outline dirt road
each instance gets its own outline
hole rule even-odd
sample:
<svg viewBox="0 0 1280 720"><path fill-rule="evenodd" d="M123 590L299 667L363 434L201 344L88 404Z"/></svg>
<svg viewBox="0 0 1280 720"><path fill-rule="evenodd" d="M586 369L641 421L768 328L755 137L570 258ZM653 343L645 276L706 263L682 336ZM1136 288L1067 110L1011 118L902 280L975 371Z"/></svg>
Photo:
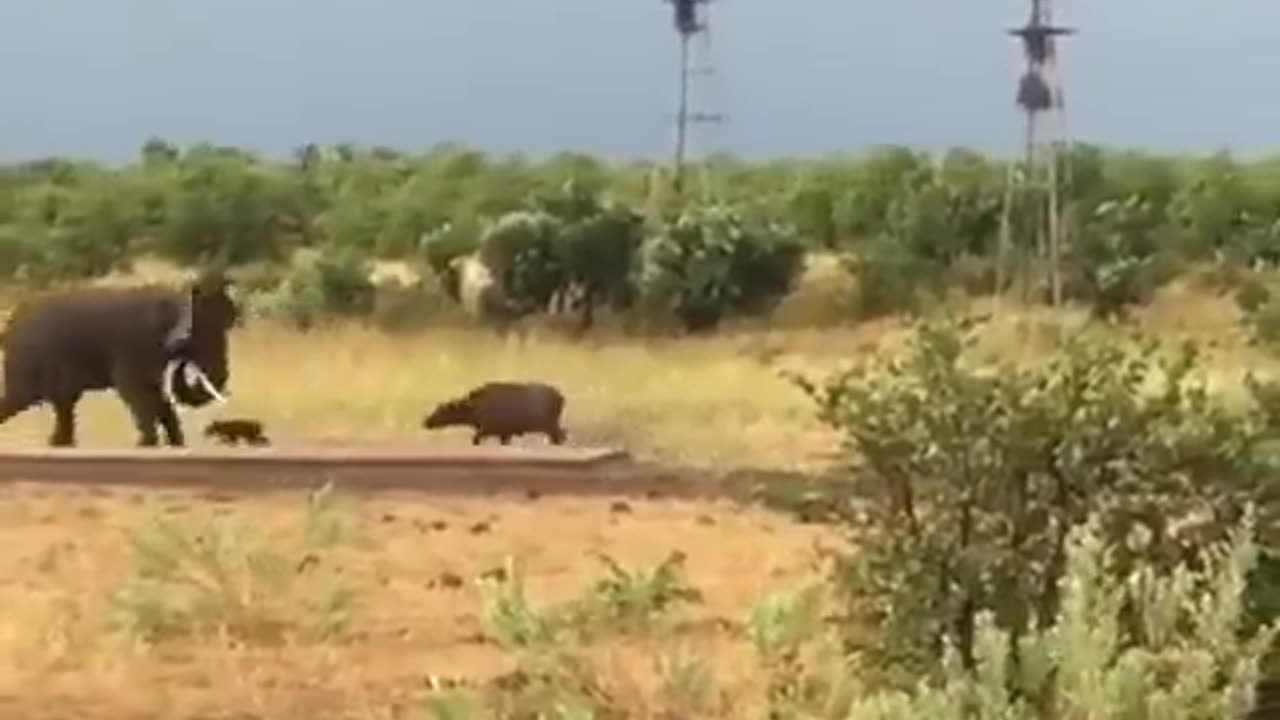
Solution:
<svg viewBox="0 0 1280 720"><path fill-rule="evenodd" d="M251 492L318 486L330 481L348 490L371 491L388 489L416 491L436 495L524 494L529 495L623 495L706 496L708 489L690 481L691 474L636 461L625 451L607 448L544 447L470 447L446 451L408 447L327 445L320 447L224 448L30 449L0 451L0 482L15 482L172 487L206 487L211 490Z"/></svg>

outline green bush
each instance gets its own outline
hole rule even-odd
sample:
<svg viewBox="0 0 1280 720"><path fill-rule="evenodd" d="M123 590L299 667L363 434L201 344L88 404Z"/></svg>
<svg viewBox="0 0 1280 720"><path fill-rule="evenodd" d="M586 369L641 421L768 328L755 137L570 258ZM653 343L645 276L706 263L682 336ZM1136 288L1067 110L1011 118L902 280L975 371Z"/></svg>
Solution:
<svg viewBox="0 0 1280 720"><path fill-rule="evenodd" d="M609 164L572 152L536 162L519 156L499 157L451 144L413 155L346 144L334 147L304 146L292 159L277 163L238 149L201 144L183 148L151 138L133 163L112 168L54 157L0 167L0 277L41 285L96 276L126 267L141 254L159 255L187 266L209 262L282 264L300 248L426 261L449 296L459 295L451 261L478 249L490 218L507 218L495 226L504 249L487 251L512 290L511 299L521 313L574 311L588 328L598 308L628 309L639 296L688 329L712 329L732 315L764 313L792 280L797 257L813 251L844 253L857 278L864 315L915 309L955 291L987 293L994 285L996 246L1002 224L1007 167L964 148L931 155L902 147L877 148L861 156L752 164L727 156L710 157L697 169L722 208L690 207L681 221L682 200L672 195L663 169L651 163ZM1208 262L1210 272L1275 271L1280 257L1280 164L1273 159L1244 162L1223 154L1202 158L1168 157L1075 144L1065 156L1063 282L1068 296L1109 317L1148 300L1156 286ZM1020 285L1042 297L1043 268L1024 203L1008 211L1012 256L1002 259Z"/></svg>
<svg viewBox="0 0 1280 720"><path fill-rule="evenodd" d="M155 245L163 255L186 264L217 261L233 265L258 260L283 260L291 250L292 242L284 223L293 202L292 187L276 168L270 167L243 153L199 145L185 153L178 165L151 171L164 176L166 192L163 201L164 224Z"/></svg>
<svg viewBox="0 0 1280 720"><path fill-rule="evenodd" d="M595 206L590 213L566 223L561 230L555 252L562 270L561 298L567 298L580 313L579 327L586 330L594 324L597 308L603 305L615 310L622 310L630 306L636 295L634 284L636 257L644 239L643 217L625 206L608 204Z"/></svg>
<svg viewBox="0 0 1280 720"><path fill-rule="evenodd" d="M917 312L922 308L927 299L940 290L941 267L936 263L916 256L903 244L888 236L879 236L863 244L856 253L846 255L842 262L856 278L856 308L862 318L869 319L900 311Z"/></svg>
<svg viewBox="0 0 1280 720"><path fill-rule="evenodd" d="M973 258L992 256L999 228L1003 198L1001 173L978 155L954 149L942 157L936 166L918 164L902 184L877 204L879 221L870 227L862 242L848 246L844 263L857 278L857 305L864 318L900 311L917 312L929 298L941 294L953 283L963 290L973 286L973 279L961 280L965 265L973 266ZM974 289L989 293L994 281Z"/></svg>
<svg viewBox="0 0 1280 720"><path fill-rule="evenodd" d="M760 312L770 307L788 291L803 266L802 246L785 227L772 225L754 226L745 222L742 213L735 208L711 205L689 207L666 223L662 231L648 240L642 252L640 285L650 308L673 317L690 333L715 329L730 312Z"/></svg>
<svg viewBox="0 0 1280 720"><path fill-rule="evenodd" d="M1249 333L1251 343L1271 348L1280 347L1280 299L1275 296L1267 283L1255 274L1249 274L1239 281L1239 286L1234 298L1243 315L1244 324Z"/></svg>
<svg viewBox="0 0 1280 720"><path fill-rule="evenodd" d="M971 642L975 655L968 667L953 638L945 646L938 681L923 679L910 691L880 693L854 699L847 720L979 720L998 717L1013 720L1073 720L1080 718L1107 720L1243 718L1253 704L1252 695L1261 655L1277 636L1274 626L1241 638L1244 579L1256 562L1249 518L1221 544L1208 548L1163 574L1144 567L1118 578L1110 566L1116 547L1107 547L1099 521L1074 528L1066 541L1061 604L1050 623L1019 638L1000 628L993 612L983 611L975 620Z"/></svg>
<svg viewBox="0 0 1280 720"><path fill-rule="evenodd" d="M323 250L298 253L279 286L256 304L262 314L283 317L301 328L308 328L328 317L367 317L374 309L376 288L370 277L371 269L369 262L352 249L333 248Z"/></svg>
<svg viewBox="0 0 1280 720"><path fill-rule="evenodd" d="M900 689L877 689L868 680L867 656L843 650L838 626L829 621L829 588L820 583L767 593L750 608L738 631L723 639L746 646L760 674L743 683L743 655L698 653L688 646L688 623L649 621L676 609L663 600L689 594L673 559L648 570L626 570L611 563L611 577L602 578L581 596L562 605L538 606L526 595L519 564L509 560L504 578L481 581L485 629L510 655L515 669L476 688L464 680L456 688L438 689L425 700L426 716L437 720L541 717L649 718L767 717L773 720L1081 720L1203 720L1241 717L1249 709L1263 651L1275 641L1277 626L1249 627L1243 605L1246 582L1258 563L1253 511L1247 505L1238 522L1227 527L1220 542L1201 546L1165 568L1123 567L1120 557L1144 539L1114 545L1102 516L1091 515L1065 535L1058 610L1018 637L1001 627L994 612L978 612L972 630L973 661L966 664L954 629L944 636L937 665ZM631 656L640 651L652 656L656 683L622 674L608 653L592 653L593 646L616 648L621 640ZM735 683L722 685L720 671L731 664ZM627 617L647 620L640 624L616 621Z"/></svg>
<svg viewBox="0 0 1280 720"><path fill-rule="evenodd" d="M922 322L904 357L876 357L830 376L820 383L794 379L815 402L821 421L842 433L852 482L871 500L865 511L833 497L829 512L844 518L860 550L838 563L837 580L850 611L885 630L873 648L885 665L915 676L936 664L943 638L954 635L958 654L969 668L975 663L976 621L982 611L992 611L999 626L1021 639L1034 629L1035 622L1058 615L1067 529L1093 515L1101 516L1110 541L1122 546L1130 533L1141 530L1152 538L1141 548L1119 552L1122 572L1146 564L1164 569L1183 558L1186 549L1220 537L1248 501L1260 502L1270 544L1275 508L1264 500L1278 470L1268 444L1276 438L1277 388L1248 381L1248 406L1238 411L1210 394L1193 345L1167 360L1152 341L1077 336L1046 361L1026 368L972 357L972 339L952 323Z"/></svg>
<svg viewBox="0 0 1280 720"><path fill-rule="evenodd" d="M454 261L473 252L477 249L481 232L479 225L474 222L465 223L447 223L421 236L420 241L420 254L439 282L440 286L448 296L456 301L460 301L460 292L459 279L454 269Z"/></svg>
<svg viewBox="0 0 1280 720"><path fill-rule="evenodd" d="M1105 201L1094 208L1077 242L1073 244L1074 254L1068 259L1072 269L1067 285L1068 295L1087 301L1096 314L1105 317L1119 317L1131 306L1144 304L1167 277L1160 261L1161 240L1169 234L1164 231L1161 219L1151 203L1136 194L1119 201Z"/></svg>
<svg viewBox="0 0 1280 720"><path fill-rule="evenodd" d="M555 216L540 210L521 210L505 214L487 227L481 236L478 247L479 259L492 273L516 314L523 315L547 310L553 298L564 282L564 266L556 251L563 225Z"/></svg>

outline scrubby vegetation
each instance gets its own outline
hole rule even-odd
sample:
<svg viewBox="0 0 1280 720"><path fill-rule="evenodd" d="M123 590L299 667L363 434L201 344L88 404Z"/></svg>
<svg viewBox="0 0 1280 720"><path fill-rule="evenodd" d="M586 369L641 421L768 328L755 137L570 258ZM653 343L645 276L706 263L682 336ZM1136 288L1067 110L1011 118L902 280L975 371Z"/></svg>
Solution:
<svg viewBox="0 0 1280 720"><path fill-rule="evenodd" d="M485 669L413 687L406 705L430 718L781 718L1050 720L1231 717L1244 711L1258 674L1274 675L1280 584L1275 488L1280 485L1280 389L1270 377L1280 336L1280 302L1273 265L1280 256L1280 165L1227 157L1175 159L1082 146L1071 151L1065 294L1074 307L1054 315L1032 309L1047 290L1012 213L1014 278L997 266L1005 167L961 149L935 157L891 147L858 157L752 165L724 157L708 160L715 191L707 199L676 201L661 169L565 155L538 162L447 145L418 156L371 148L309 146L282 164L208 145L182 149L154 140L136 163L115 169L50 159L0 173L0 266L16 296L32 287L122 273L142 259L235 265L251 320L235 339L235 401L274 425L332 435L409 433L432 402L495 375L539 376L566 387L574 440L624 442L639 454L707 466L813 470L823 449L839 460L810 482L761 482L758 497L837 538L808 583L753 587L749 607L707 616L700 609L714 591L685 573L700 555L734 552L732 541L685 545L645 566L599 554L601 572L571 588L549 569L540 596L516 556L474 575L396 575L342 541L323 493L312 501L300 540L249 532L226 517L176 523L155 513L117 539L131 552L105 601L103 629L146 657L200 644L285 653L313 647L343 658L381 629L375 596L400 583L448 593L482 629L474 643L501 655ZM1172 343L1152 315L1176 316L1182 331L1189 304L1159 308L1161 293L1176 285L1212 306L1216 343ZM993 321L944 319L992 292L1030 288ZM540 317L565 319L574 337L535 335L509 345L495 333ZM447 559L488 531L478 528L459 538L413 546L413 554ZM853 326L784 334L779 318ZM399 543L429 532L385 513ZM635 335L673 329L696 339L621 338L601 326ZM629 509L609 512L609 528L637 521ZM819 288L815 265L846 280ZM761 319L753 333L729 332L743 318ZM443 328L464 316L480 329Z"/></svg>
<svg viewBox="0 0 1280 720"><path fill-rule="evenodd" d="M108 593L78 593L73 616L96 619L97 647L129 648L131 663L186 663L232 652L279 664L317 656L346 673L363 653L404 652L403 636L459 654L364 681L397 698L361 697L371 717L484 718L760 717L907 720L926 718L1041 720L1234 717L1251 703L1256 680L1274 661L1277 582L1275 550L1277 390L1270 380L1248 378L1232 388L1211 389L1206 364L1192 345L1174 352L1147 338L1119 344L1105 327L1053 345L1034 362L1004 362L979 343L984 324L931 319L914 326L903 345L824 375L794 374L795 397L845 441L835 477L768 487L771 504L784 511L788 494L803 488L803 518L826 529L814 571L775 578L767 563L735 556L779 541L781 518L741 520L747 512L633 500L555 516L539 502L477 501L483 520L459 517L456 502L441 502L417 518L403 497L352 516L326 487L269 530L240 515L254 500L210 518L190 507L175 522L171 506L151 508L81 553L121 555ZM682 518L617 543L611 552L582 553L606 534L663 517ZM568 555L539 564L554 535L575 522L583 526ZM274 681L239 679L260 694L307 697ZM676 528L736 525L732 535L681 538ZM519 512L528 517L502 545L486 539ZM93 663L64 649L57 667L88 674ZM309 717L344 717L359 713L335 699ZM460 662L478 647L489 653L482 664ZM704 570L712 559L732 570L710 577ZM615 550L653 550L621 561Z"/></svg>
<svg viewBox="0 0 1280 720"><path fill-rule="evenodd" d="M951 634L940 648L937 673L904 689L876 689L864 680L865 658L842 650L839 635L824 619L827 598L818 585L766 595L737 621L762 681L745 696L734 697L717 684L716 657L690 655L671 625L642 639L655 658L658 685L648 693L617 683L582 635L572 640L549 629L575 616L561 608L538 608L525 601L518 574L505 582L518 602L489 621L492 631L511 638L515 628L539 627L542 631L506 646L519 657L516 671L480 689L445 689L426 701L432 720L540 717L747 717L866 720L983 719L1167 718L1177 720L1240 717L1252 707L1259 660L1277 630L1271 626L1241 639L1243 583L1256 561L1250 515L1222 542L1206 547L1162 573L1144 569L1117 577L1111 564L1116 546L1108 545L1094 519L1073 529L1063 541L1062 605L1033 631L1015 636L1000 627L991 611L977 614L967 650L958 650ZM621 639L597 631L592 642ZM590 594L576 602L600 601ZM667 609L656 605L648 609L656 614Z"/></svg>
<svg viewBox="0 0 1280 720"><path fill-rule="evenodd" d="M382 317L395 328L428 319L455 305L503 324L533 314L569 314L583 330L595 324L599 311L619 311L647 326L672 325L692 332L714 329L727 317L765 313L792 287L806 257L834 253L857 280L851 310L863 318L926 305L955 293L990 294L998 276L1042 298L1044 268L1030 261L1017 208L1008 217L1013 250L1006 268L1029 268L1025 273L996 272L1006 174L1005 164L959 148L936 157L893 146L855 157L751 164L723 156L706 161L715 188L707 198L684 202L672 196L664 169L644 163L609 165L586 155L566 154L537 162L518 156L496 157L451 144L415 156L380 148L305 146L289 162L273 162L233 148L198 145L184 149L153 139L135 163L111 168L56 158L4 168L0 175L0 274L20 283L37 285L104 274L142 257L159 257L182 265L215 260L253 269L255 291L268 296L254 306L307 326L329 314ZM1280 176L1275 161L1241 162L1224 153L1202 158L1172 158L1079 145L1068 154L1067 251L1062 263L1066 297L1111 317L1147 300L1162 282L1209 266L1238 285L1280 258ZM406 278L373 280L371 262L393 260L408 266Z"/></svg>

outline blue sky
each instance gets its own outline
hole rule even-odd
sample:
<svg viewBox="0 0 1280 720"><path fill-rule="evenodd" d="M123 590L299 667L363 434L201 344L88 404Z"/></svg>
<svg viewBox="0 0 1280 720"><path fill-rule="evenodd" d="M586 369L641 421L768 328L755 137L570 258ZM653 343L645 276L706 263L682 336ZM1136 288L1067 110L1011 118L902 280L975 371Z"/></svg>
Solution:
<svg viewBox="0 0 1280 720"><path fill-rule="evenodd" d="M618 157L666 155L676 73L670 6L657 0L12 0L0 4L0 90L3 106L0 159L68 153L111 161L133 158L144 139L152 134L183 142L206 140L283 154L306 142L356 141L417 150L445 140L541 154L570 148ZM699 145L759 157L850 150L883 142L932 148L958 144L998 152L1016 146L1020 123L1011 99L1020 64L1019 48L1003 31L1025 20L1028 0L718 0L710 52L721 75L704 92L731 121ZM1081 30L1061 46L1070 133L1079 139L1164 150L1267 152L1280 148L1280 53L1273 48L1280 3L1258 0L1058 0L1059 19Z"/></svg>

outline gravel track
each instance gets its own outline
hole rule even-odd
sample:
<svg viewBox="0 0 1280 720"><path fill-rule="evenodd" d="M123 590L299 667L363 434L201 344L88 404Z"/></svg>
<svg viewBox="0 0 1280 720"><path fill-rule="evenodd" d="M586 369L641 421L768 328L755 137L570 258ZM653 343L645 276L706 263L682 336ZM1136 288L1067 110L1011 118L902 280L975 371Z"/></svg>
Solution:
<svg viewBox="0 0 1280 720"><path fill-rule="evenodd" d="M316 487L330 481L347 490L367 491L390 490L469 496L502 494L591 496L595 495L706 496L708 489L693 481L689 472L634 461L626 451L609 448L490 446L447 450L386 446L219 448L135 448L123 449L41 448L0 451L0 482L51 483L85 486L188 487L245 492L262 492Z"/></svg>

